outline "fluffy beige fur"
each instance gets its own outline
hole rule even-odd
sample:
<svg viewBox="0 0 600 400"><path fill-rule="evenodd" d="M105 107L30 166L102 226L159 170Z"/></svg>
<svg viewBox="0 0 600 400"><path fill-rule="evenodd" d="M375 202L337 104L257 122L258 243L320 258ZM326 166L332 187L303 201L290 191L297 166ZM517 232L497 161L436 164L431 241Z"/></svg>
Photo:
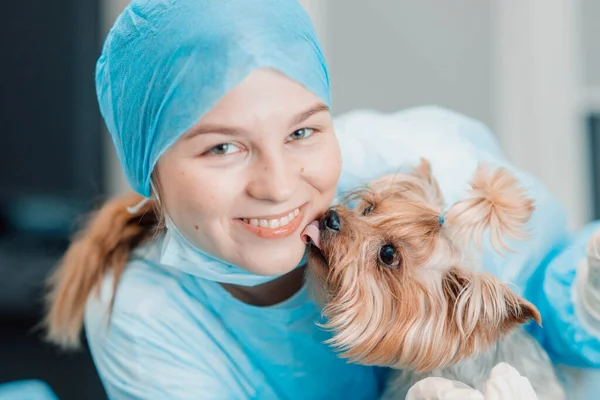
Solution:
<svg viewBox="0 0 600 400"><path fill-rule="evenodd" d="M491 242L498 251L507 249L504 237L523 237L522 230L535 207L510 172L500 168L493 170L483 165L479 166L471 183L471 190L466 199L453 205L446 211L444 224L440 223L440 217L444 211L444 199L427 161L423 160L413 173L387 176L350 195L347 202L359 203L353 208L342 205L334 207L341 224L340 231L320 230L320 249L313 247L309 260L309 276L318 299L324 303L324 314L328 320L325 326L334 332L331 342L346 357L356 362L425 371L455 363L491 345L518 325L532 319L541 324L539 312L532 304L517 296L504 284L489 274L476 272L465 256L470 243L478 243L486 231L490 232ZM382 247L388 245L394 248L393 265L386 265L378 255Z"/></svg>

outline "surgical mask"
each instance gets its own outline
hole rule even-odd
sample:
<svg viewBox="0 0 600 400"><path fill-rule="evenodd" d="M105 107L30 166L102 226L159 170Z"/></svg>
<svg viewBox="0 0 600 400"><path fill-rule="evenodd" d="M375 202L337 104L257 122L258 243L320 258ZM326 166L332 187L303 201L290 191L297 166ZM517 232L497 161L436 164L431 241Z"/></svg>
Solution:
<svg viewBox="0 0 600 400"><path fill-rule="evenodd" d="M244 286L254 286L269 282L276 279L282 275L268 276L255 274L237 266L232 265L209 254L204 252L190 242L176 226L171 219L167 217L166 222L167 229L163 240L160 261L161 264L177 269L194 276L213 281ZM306 252L296 268L305 264L307 260L307 254Z"/></svg>

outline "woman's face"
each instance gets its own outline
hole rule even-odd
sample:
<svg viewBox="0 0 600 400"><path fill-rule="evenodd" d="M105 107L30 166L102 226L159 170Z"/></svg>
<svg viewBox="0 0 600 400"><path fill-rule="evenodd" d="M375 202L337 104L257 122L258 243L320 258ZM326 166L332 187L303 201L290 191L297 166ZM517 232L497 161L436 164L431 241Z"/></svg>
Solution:
<svg viewBox="0 0 600 400"><path fill-rule="evenodd" d="M160 182L161 202L167 214L186 237L199 248L224 261L261 275L279 275L291 270L300 262L305 250L300 234L305 227L328 208L333 199L341 168L341 157L329 110L319 98L300 84L273 70L257 70L232 90L192 128L162 155L156 167Z"/></svg>

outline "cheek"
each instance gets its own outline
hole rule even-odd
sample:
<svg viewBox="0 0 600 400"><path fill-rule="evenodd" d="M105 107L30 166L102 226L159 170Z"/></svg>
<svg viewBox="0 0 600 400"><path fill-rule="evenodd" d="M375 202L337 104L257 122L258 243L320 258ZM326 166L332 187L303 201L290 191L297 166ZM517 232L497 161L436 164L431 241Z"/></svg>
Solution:
<svg viewBox="0 0 600 400"><path fill-rule="evenodd" d="M341 155L337 140L332 133L317 150L309 155L308 159L302 164L300 171L303 177L313 186L321 192L328 193L330 192L335 193L335 191L341 171Z"/></svg>
<svg viewBox="0 0 600 400"><path fill-rule="evenodd" d="M164 200L167 213L181 229L188 231L210 230L207 226L213 221L229 216L232 210L231 203L237 197L236 188L240 187L239 179L235 174L204 167L194 160L183 161L161 171L161 182L164 193Z"/></svg>

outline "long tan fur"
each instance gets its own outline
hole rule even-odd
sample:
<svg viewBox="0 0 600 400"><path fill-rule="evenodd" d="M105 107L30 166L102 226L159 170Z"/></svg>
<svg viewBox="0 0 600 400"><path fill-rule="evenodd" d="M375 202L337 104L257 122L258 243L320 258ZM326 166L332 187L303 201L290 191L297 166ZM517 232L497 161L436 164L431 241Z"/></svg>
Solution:
<svg viewBox="0 0 600 400"><path fill-rule="evenodd" d="M86 227L77 234L58 267L49 279L49 294L47 298L47 313L43 322L47 332L47 339L64 348L76 348L79 344L79 336L82 328L84 309L88 297L99 284L110 269L114 272L116 287L127 263L131 250L155 234L160 227L159 213L153 201L149 201L131 214L127 209L141 202L142 197L136 194L129 194L107 201L90 219Z"/></svg>
<svg viewBox="0 0 600 400"><path fill-rule="evenodd" d="M514 294L509 287L490 274L478 272L479 268L468 264L466 243L480 240L485 231L489 230L494 247L503 247L503 236L522 237L521 231L531 215L533 204L512 174L503 169L491 170L484 166L479 166L472 182L472 189L468 198L451 206L443 222L444 199L426 160L413 173L386 176L348 197L359 202L353 209L341 204L335 207L340 223L340 231L322 230L320 234L320 249L313 247L309 259L309 276L317 299L324 304L323 314L327 319L326 327L335 333L330 342L343 356L360 363L423 370L430 370L452 364L488 347L517 326L529 320L540 322L539 312L532 304ZM394 266L384 265L377 255L383 246L393 246L398 263Z"/></svg>
<svg viewBox="0 0 600 400"><path fill-rule="evenodd" d="M519 186L516 177L503 168L490 169L488 165L480 164L471 183L472 188L468 198L453 205L446 214L446 224L448 228L453 230L456 239L460 239L467 243L474 243L479 247L484 231L489 229L491 243L496 251L510 250L503 237L519 239L524 239L526 235L522 228L528 221L534 209L533 201L527 197L524 189Z"/></svg>

